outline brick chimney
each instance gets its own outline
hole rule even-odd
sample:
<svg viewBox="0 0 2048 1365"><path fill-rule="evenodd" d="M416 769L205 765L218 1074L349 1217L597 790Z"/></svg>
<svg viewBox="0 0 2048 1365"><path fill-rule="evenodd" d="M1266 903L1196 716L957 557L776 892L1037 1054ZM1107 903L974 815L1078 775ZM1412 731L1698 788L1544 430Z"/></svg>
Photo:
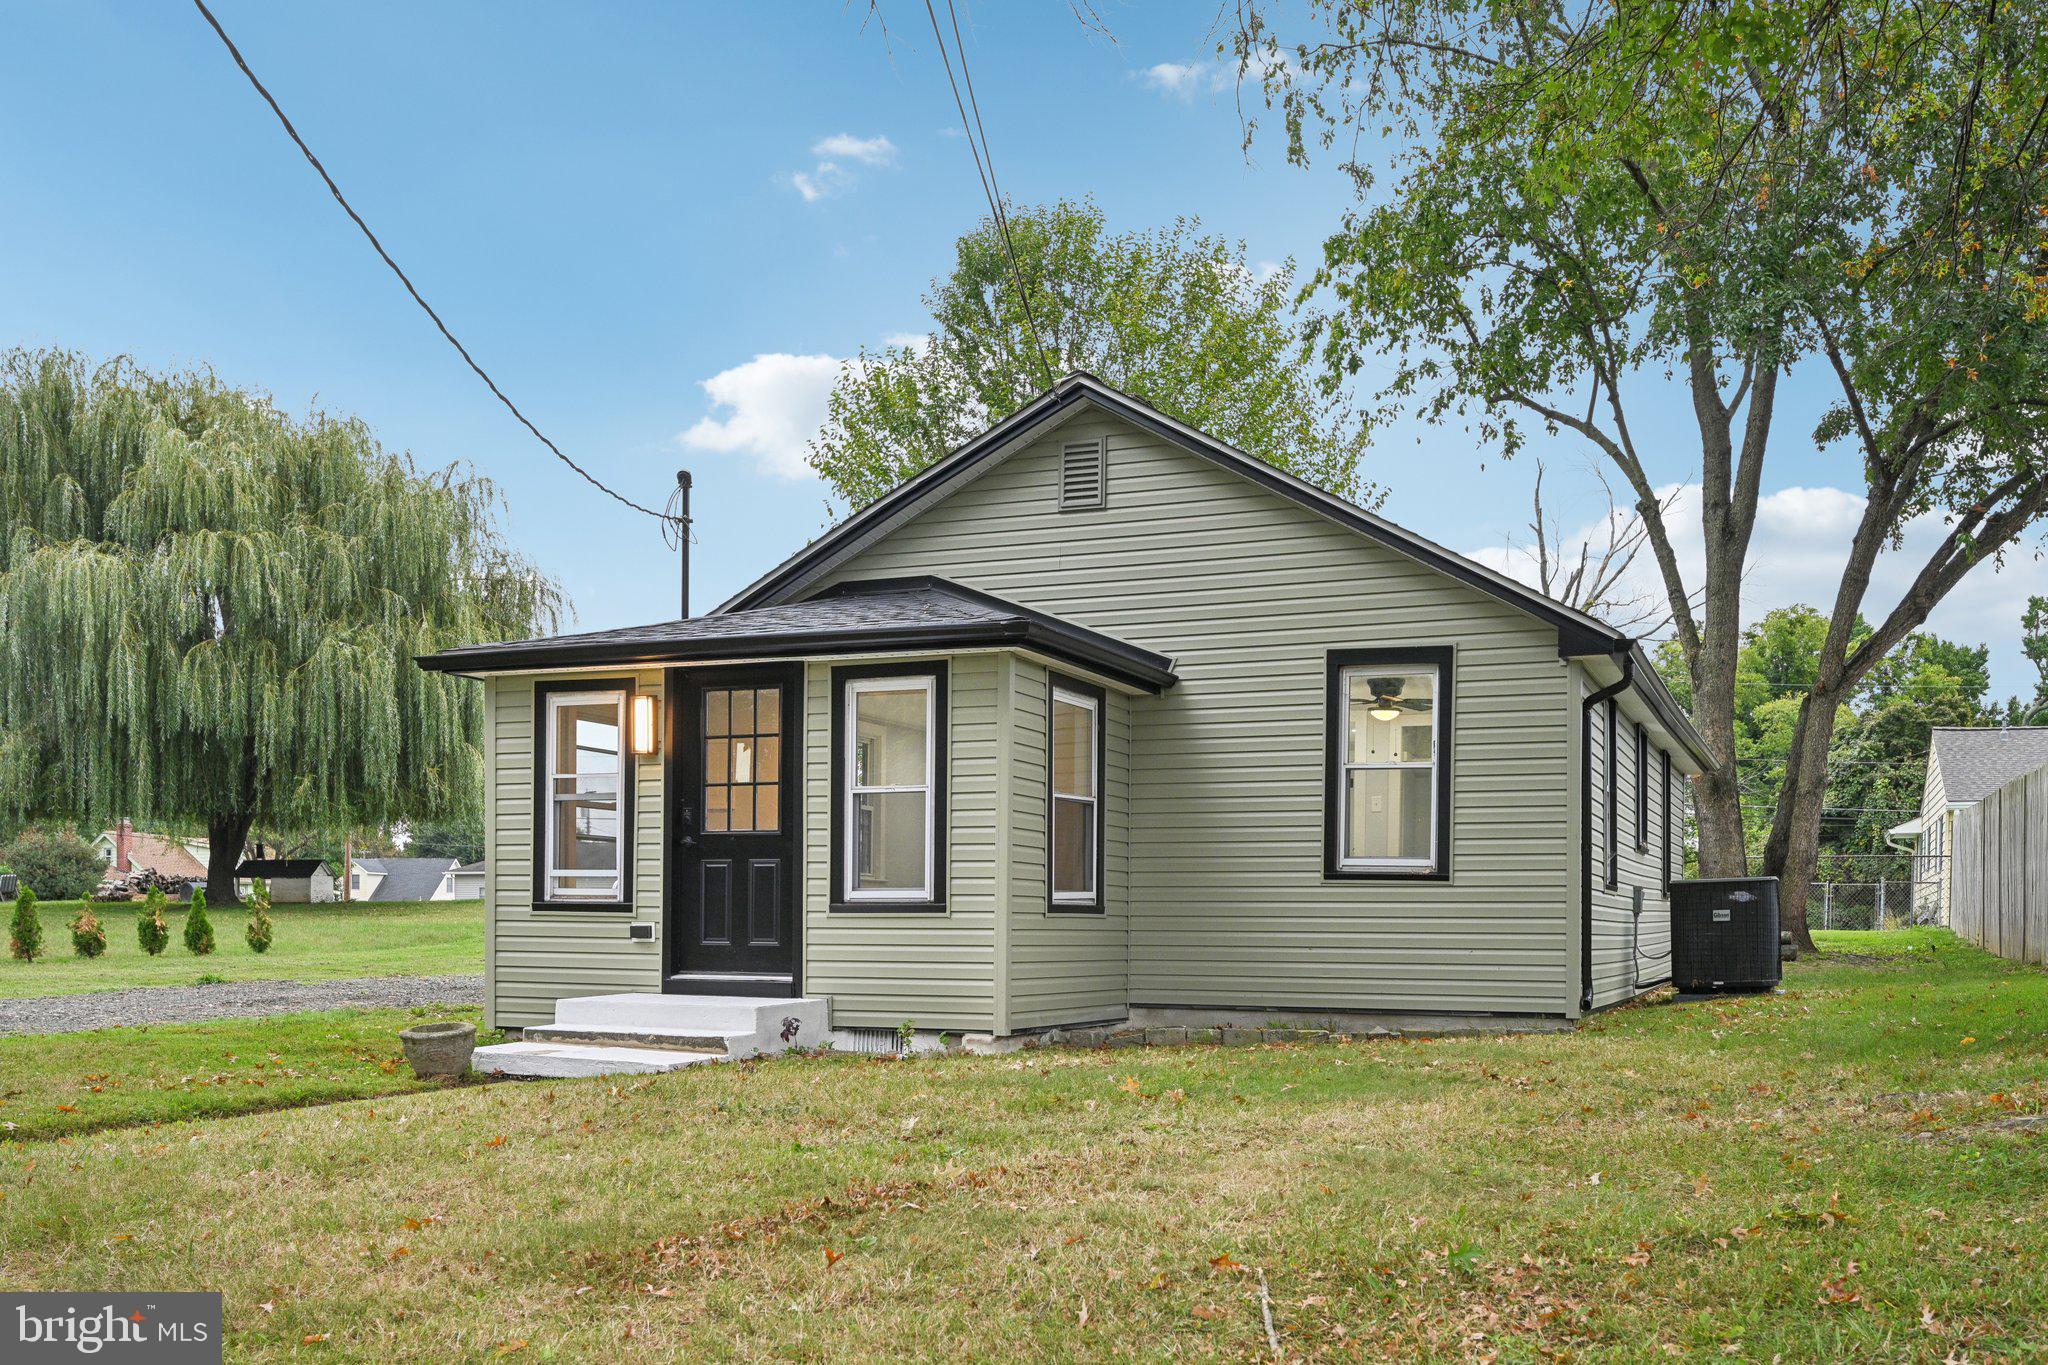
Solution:
<svg viewBox="0 0 2048 1365"><path fill-rule="evenodd" d="M128 818L124 817L118 822L115 832L115 846L114 871L125 874L131 871L130 860L130 837L132 833L132 824Z"/></svg>

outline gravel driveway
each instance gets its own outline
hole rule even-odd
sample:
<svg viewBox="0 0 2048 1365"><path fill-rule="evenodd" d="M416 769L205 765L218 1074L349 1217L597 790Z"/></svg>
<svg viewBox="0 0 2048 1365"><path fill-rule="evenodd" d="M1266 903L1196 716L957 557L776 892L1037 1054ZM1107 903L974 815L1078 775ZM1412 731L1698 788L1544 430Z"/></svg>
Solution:
<svg viewBox="0 0 2048 1365"><path fill-rule="evenodd" d="M60 1033L136 1024L178 1022L352 1008L480 1004L483 997L482 975L374 977L317 981L259 980L184 987L148 987L58 996L0 999L0 1034Z"/></svg>

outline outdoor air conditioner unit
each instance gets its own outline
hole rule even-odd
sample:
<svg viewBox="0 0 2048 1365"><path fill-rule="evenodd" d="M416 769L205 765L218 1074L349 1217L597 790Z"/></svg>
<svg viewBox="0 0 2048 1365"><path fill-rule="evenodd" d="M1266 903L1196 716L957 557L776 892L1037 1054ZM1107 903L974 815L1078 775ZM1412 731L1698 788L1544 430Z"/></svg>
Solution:
<svg viewBox="0 0 2048 1365"><path fill-rule="evenodd" d="M1675 880L1669 889L1674 983L1681 992L1696 993L1769 991L1781 982L1779 888L1777 877Z"/></svg>

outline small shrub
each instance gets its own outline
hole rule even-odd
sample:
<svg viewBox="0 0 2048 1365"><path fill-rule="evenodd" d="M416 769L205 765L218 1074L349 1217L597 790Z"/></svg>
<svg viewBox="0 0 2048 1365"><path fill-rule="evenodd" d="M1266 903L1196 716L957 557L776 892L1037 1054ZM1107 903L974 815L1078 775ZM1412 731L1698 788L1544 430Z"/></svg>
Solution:
<svg viewBox="0 0 2048 1365"><path fill-rule="evenodd" d="M150 956L160 955L166 949L169 939L169 930L164 914L167 899L161 889L152 889L148 894L141 912L137 916L136 924L139 946Z"/></svg>
<svg viewBox="0 0 2048 1365"><path fill-rule="evenodd" d="M105 952L108 943L104 928L88 904L82 906L70 922L69 927L75 953L79 956L90 959L96 958Z"/></svg>
<svg viewBox="0 0 2048 1365"><path fill-rule="evenodd" d="M24 885L37 887L40 895L53 900L80 900L89 896L107 871L91 844L69 829L29 828L19 834L0 854L15 871Z"/></svg>
<svg viewBox="0 0 2048 1365"><path fill-rule="evenodd" d="M10 948L13 958L31 963L42 950L42 930L37 908L37 898L33 890L24 884L19 891L10 928Z"/></svg>
<svg viewBox="0 0 2048 1365"><path fill-rule="evenodd" d="M260 954L267 952L273 941L273 925L267 913L270 903L266 881L257 878L253 884L250 905L251 914L246 930L246 940L253 953Z"/></svg>
<svg viewBox="0 0 2048 1365"><path fill-rule="evenodd" d="M214 932L207 914L204 893L195 890L183 929L183 941L188 951L195 955L207 955L213 953L215 946Z"/></svg>

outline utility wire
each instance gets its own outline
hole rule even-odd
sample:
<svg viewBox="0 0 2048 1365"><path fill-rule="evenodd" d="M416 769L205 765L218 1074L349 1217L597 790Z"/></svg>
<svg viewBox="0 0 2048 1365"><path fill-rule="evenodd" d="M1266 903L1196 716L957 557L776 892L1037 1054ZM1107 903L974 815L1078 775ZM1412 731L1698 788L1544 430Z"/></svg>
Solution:
<svg viewBox="0 0 2048 1365"><path fill-rule="evenodd" d="M967 101L963 101L932 0L925 0L925 5L959 114L994 221L999 233L1031 336L1033 348L1047 388L1052 388L1054 380L1020 266L997 184L977 104L970 123ZM961 74L967 81L969 97L972 101L972 85L963 44L959 40L957 14L948 0L960 60Z"/></svg>
<svg viewBox="0 0 2048 1365"><path fill-rule="evenodd" d="M193 0L196 7L226 47L233 60L278 119L287 134L324 182L329 192L370 243L374 250L444 337L504 407L562 462L586 481L625 506L662 521L665 527L675 525L675 517L638 503L607 486L560 449L513 402L479 364L427 301L343 194L328 170L300 135L271 92L264 86L204 0Z"/></svg>

